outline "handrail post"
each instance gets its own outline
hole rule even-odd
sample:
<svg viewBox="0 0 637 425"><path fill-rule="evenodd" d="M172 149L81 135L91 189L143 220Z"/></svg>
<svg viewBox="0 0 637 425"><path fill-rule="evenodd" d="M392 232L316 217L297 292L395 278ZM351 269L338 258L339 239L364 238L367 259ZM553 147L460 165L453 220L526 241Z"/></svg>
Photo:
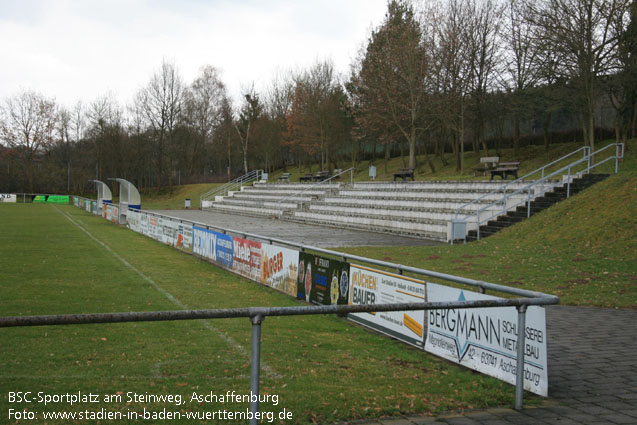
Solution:
<svg viewBox="0 0 637 425"><path fill-rule="evenodd" d="M516 410L522 410L523 406L524 376L524 361L525 341L526 315L527 305L521 305L517 307L518 313L518 322L517 331L518 335L517 342L517 359L516 374L515 407Z"/></svg>
<svg viewBox="0 0 637 425"><path fill-rule="evenodd" d="M266 318L258 313L257 315L250 317L252 325L252 340L250 388L251 393L250 408L251 417L249 421L250 425L258 425L257 414L259 410L259 397L260 375L260 356L261 334L261 324Z"/></svg>
<svg viewBox="0 0 637 425"><path fill-rule="evenodd" d="M619 173L618 172L618 164L620 153L619 154L620 144L617 144L616 147L615 164L615 174ZM623 151L623 148L622 149ZM623 152L622 153L623 155Z"/></svg>

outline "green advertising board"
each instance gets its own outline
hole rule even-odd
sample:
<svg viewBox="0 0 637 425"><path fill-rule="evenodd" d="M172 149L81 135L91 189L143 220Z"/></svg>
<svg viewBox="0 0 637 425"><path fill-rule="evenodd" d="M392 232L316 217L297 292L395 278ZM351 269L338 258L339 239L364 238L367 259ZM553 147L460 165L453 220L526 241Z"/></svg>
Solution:
<svg viewBox="0 0 637 425"><path fill-rule="evenodd" d="M67 195L36 195L33 199L32 203L44 203L65 204L70 204L70 197Z"/></svg>
<svg viewBox="0 0 637 425"><path fill-rule="evenodd" d="M69 196L67 195L49 195L47 201L48 203L61 204L68 204L69 202Z"/></svg>
<svg viewBox="0 0 637 425"><path fill-rule="evenodd" d="M299 258L297 296L298 299L303 299L310 303L322 305L344 304L348 304L349 300L349 279L350 265L345 262L302 252L299 252Z"/></svg>

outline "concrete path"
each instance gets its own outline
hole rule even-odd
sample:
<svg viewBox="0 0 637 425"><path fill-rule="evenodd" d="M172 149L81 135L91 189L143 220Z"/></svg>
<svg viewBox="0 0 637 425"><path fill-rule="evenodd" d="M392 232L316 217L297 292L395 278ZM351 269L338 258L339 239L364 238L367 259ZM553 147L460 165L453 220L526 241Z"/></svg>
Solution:
<svg viewBox="0 0 637 425"><path fill-rule="evenodd" d="M462 414L447 414L436 417L413 417L382 419L371 421L350 422L351 424L368 425L464 424L469 425L530 424L558 424L565 425L588 424L637 424L637 311L560 306L551 306L547 308L549 383L549 398L544 407L526 408L519 412L509 408L492 409L480 411L467 411Z"/></svg>
<svg viewBox="0 0 637 425"><path fill-rule="evenodd" d="M389 234L312 225L264 217L257 217L197 210L152 210L151 212L198 222L233 230L265 236L322 248L350 247L365 246L405 246L428 245L440 245L442 242Z"/></svg>

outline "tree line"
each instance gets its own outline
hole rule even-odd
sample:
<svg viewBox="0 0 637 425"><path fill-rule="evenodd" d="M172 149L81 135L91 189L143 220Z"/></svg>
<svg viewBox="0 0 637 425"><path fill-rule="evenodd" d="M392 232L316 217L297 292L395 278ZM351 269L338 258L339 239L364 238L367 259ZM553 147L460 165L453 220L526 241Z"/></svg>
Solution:
<svg viewBox="0 0 637 425"><path fill-rule="evenodd" d="M575 119L583 142L594 149L599 118L596 112L600 104L611 106L617 140L634 137L637 118L636 3L629 0L469 0L421 1L389 0L383 22L371 30L346 76L337 73L331 60L318 61L304 70L278 74L261 93L249 86L235 105L216 67L204 65L193 82L185 83L176 64L165 60L138 91L130 105L124 106L108 95L69 108L40 93L26 90L4 100L0 109L0 191L85 192L89 179L126 178L141 188L160 188L191 182L223 181L258 167L267 171L294 165L324 170L359 164L364 159L402 155L405 167L415 168L420 154L429 170L435 174L434 156L464 173L464 150L485 153L511 146L517 157L527 127L540 128L546 148L557 131L573 129L563 119L565 110Z"/></svg>

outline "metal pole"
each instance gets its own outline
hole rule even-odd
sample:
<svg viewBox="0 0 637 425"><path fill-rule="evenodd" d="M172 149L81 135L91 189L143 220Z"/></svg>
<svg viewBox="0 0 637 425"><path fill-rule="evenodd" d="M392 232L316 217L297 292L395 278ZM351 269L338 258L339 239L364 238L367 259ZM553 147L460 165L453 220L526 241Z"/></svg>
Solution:
<svg viewBox="0 0 637 425"><path fill-rule="evenodd" d="M615 160L616 158L615 169L615 174L619 173L618 172L618 168L619 152L619 147L620 149L619 143L616 147L616 153Z"/></svg>
<svg viewBox="0 0 637 425"><path fill-rule="evenodd" d="M526 320L525 314L527 309L527 305L521 305L517 307L518 313L518 324L517 331L518 335L517 342L517 357L516 376L515 409L520 411L523 407L524 376L524 361L525 339L525 330L526 326L525 322Z"/></svg>
<svg viewBox="0 0 637 425"><path fill-rule="evenodd" d="M571 177L570 171L571 173L571 169L569 166L568 171L567 189L567 198L571 197L570 196L570 185Z"/></svg>
<svg viewBox="0 0 637 425"><path fill-rule="evenodd" d="M251 389L250 414L252 414L249 423L252 425L257 425L258 421L256 416L259 409L259 402L260 366L260 356L261 334L261 324L264 319L264 316L258 314L250 318L252 325L252 341L250 389Z"/></svg>

